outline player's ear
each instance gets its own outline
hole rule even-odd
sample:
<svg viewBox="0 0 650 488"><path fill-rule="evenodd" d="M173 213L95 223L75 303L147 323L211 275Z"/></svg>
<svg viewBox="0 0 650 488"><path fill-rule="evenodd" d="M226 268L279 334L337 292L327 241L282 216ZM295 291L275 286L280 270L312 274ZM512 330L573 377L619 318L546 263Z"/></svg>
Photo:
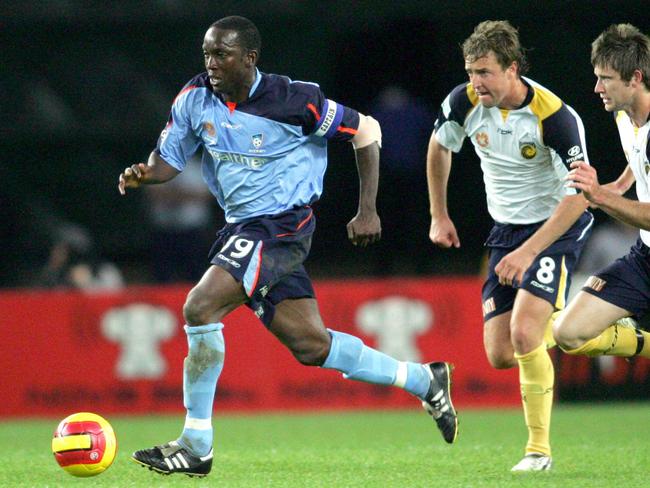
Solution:
<svg viewBox="0 0 650 488"><path fill-rule="evenodd" d="M519 72L519 65L517 61L513 61L506 71L508 71L512 73L513 75L518 76Z"/></svg>
<svg viewBox="0 0 650 488"><path fill-rule="evenodd" d="M256 65L257 64L259 53L255 50L248 50L245 56L246 66L247 67L252 67Z"/></svg>

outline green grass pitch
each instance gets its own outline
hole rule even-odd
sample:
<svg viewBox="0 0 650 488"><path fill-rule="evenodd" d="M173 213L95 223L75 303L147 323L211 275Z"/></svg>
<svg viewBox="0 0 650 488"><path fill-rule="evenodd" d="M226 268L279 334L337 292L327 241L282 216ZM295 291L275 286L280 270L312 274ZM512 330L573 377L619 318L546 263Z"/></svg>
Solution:
<svg viewBox="0 0 650 488"><path fill-rule="evenodd" d="M118 436L118 455L113 465L103 474L90 479L74 478L58 467L50 450L50 439L59 419L0 421L0 487L173 487L177 486L264 487L498 487L607 487L648 486L646 454L650 430L650 404L609 404L555 407L552 431L555 467L551 473L513 474L508 471L521 457L526 436L520 409L460 411L460 436L453 446L445 444L431 420L421 411L381 411L349 413L248 415L216 415L214 419L216 444L213 472L205 479L191 479L182 475L160 476L128 460L132 451L175 438L182 426L183 416L129 417L108 417Z"/></svg>

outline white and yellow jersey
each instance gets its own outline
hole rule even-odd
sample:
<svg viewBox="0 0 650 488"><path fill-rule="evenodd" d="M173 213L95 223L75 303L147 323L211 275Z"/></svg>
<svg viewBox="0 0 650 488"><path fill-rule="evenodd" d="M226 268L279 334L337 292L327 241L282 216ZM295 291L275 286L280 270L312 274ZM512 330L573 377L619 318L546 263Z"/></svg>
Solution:
<svg viewBox="0 0 650 488"><path fill-rule="evenodd" d="M650 202L650 146L649 142L650 134L650 120L640 127L635 127L630 118L623 110L616 113L616 121L621 141L622 147L629 165L635 177L636 182L635 187L638 200L642 202ZM647 246L650 246L650 232L645 230L640 230L640 237Z"/></svg>
<svg viewBox="0 0 650 488"><path fill-rule="evenodd" d="M483 107L470 83L459 85L443 101L434 130L435 136L441 145L455 152L460 150L465 137L469 137L480 160L484 178L489 213L496 222L511 224L528 224L540 222L549 218L560 201L568 194L575 194L576 190L565 187L564 176L568 173L570 162L577 160L588 161L582 121L575 111L547 89L527 78L521 78L529 88L526 99L520 108L513 110Z"/></svg>

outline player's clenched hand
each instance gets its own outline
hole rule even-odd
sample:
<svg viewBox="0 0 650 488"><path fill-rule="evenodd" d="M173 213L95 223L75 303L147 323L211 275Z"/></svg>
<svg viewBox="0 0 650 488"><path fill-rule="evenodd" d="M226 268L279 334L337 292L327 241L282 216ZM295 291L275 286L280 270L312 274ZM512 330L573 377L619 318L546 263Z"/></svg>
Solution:
<svg viewBox="0 0 650 488"><path fill-rule="evenodd" d="M495 272L499 279L499 283L503 285L513 286L514 283L518 284L522 283L524 275L533 262L536 256L534 253L524 248L520 247L503 257L495 267Z"/></svg>
<svg viewBox="0 0 650 488"><path fill-rule="evenodd" d="M455 227L452 221L447 216L442 218L432 218L429 234L430 240L439 247L447 248L451 247L460 248L460 241Z"/></svg>
<svg viewBox="0 0 650 488"><path fill-rule="evenodd" d="M126 192L126 188L136 188L140 186L148 170L147 164L143 163L139 163L126 168L119 176L118 187L120 194L124 195Z"/></svg>
<svg viewBox="0 0 650 488"><path fill-rule="evenodd" d="M359 212L347 225L347 229L348 237L355 246L365 247L369 244L376 242L381 238L381 225L379 217L376 212Z"/></svg>
<svg viewBox="0 0 650 488"><path fill-rule="evenodd" d="M576 161L570 164L572 169L566 176L565 179L569 181L568 186L574 188L580 189L584 194L585 198L591 202L597 204L600 194L603 190L602 186L599 184L597 172L594 167L583 161Z"/></svg>

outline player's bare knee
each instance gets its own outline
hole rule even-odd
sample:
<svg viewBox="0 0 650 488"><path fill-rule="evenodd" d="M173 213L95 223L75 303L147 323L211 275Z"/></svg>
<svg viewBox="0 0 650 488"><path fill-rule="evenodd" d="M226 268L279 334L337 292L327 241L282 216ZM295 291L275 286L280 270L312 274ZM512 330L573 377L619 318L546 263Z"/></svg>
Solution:
<svg viewBox="0 0 650 488"><path fill-rule="evenodd" d="M496 369L508 369L515 366L516 362L514 358L514 351L509 341L486 341L485 347L486 356L491 366Z"/></svg>
<svg viewBox="0 0 650 488"><path fill-rule="evenodd" d="M489 362L492 367L496 369L508 369L514 367L516 363L513 355L502 352L493 352L495 351L486 353Z"/></svg>
<svg viewBox="0 0 650 488"><path fill-rule="evenodd" d="M570 326L564 321L562 316L557 320L556 320L553 326L553 337L558 346L563 350L566 351L574 350L582 346L586 341L575 334Z"/></svg>
<svg viewBox="0 0 650 488"><path fill-rule="evenodd" d="M517 325L511 326L511 341L515 350L520 351L530 351L537 347L542 342L539 340L543 338L543 334L538 331L536 327L530 324L521 324Z"/></svg>
<svg viewBox="0 0 650 488"><path fill-rule="evenodd" d="M309 366L321 366L325 361L329 353L331 342L322 338L310 338L309 340L300 342L292 347L290 346L291 351L294 356L302 365Z"/></svg>
<svg viewBox="0 0 650 488"><path fill-rule="evenodd" d="M214 312L214 300L210 300L201 292L194 289L188 294L183 309L183 315L186 322L189 326L194 326L203 325L211 322Z"/></svg>
<svg viewBox="0 0 650 488"><path fill-rule="evenodd" d="M565 333L565 331L561 329L558 330L554 329L553 335L556 342L558 346L564 351L569 351L574 350L579 348L585 344L586 340L576 336Z"/></svg>

